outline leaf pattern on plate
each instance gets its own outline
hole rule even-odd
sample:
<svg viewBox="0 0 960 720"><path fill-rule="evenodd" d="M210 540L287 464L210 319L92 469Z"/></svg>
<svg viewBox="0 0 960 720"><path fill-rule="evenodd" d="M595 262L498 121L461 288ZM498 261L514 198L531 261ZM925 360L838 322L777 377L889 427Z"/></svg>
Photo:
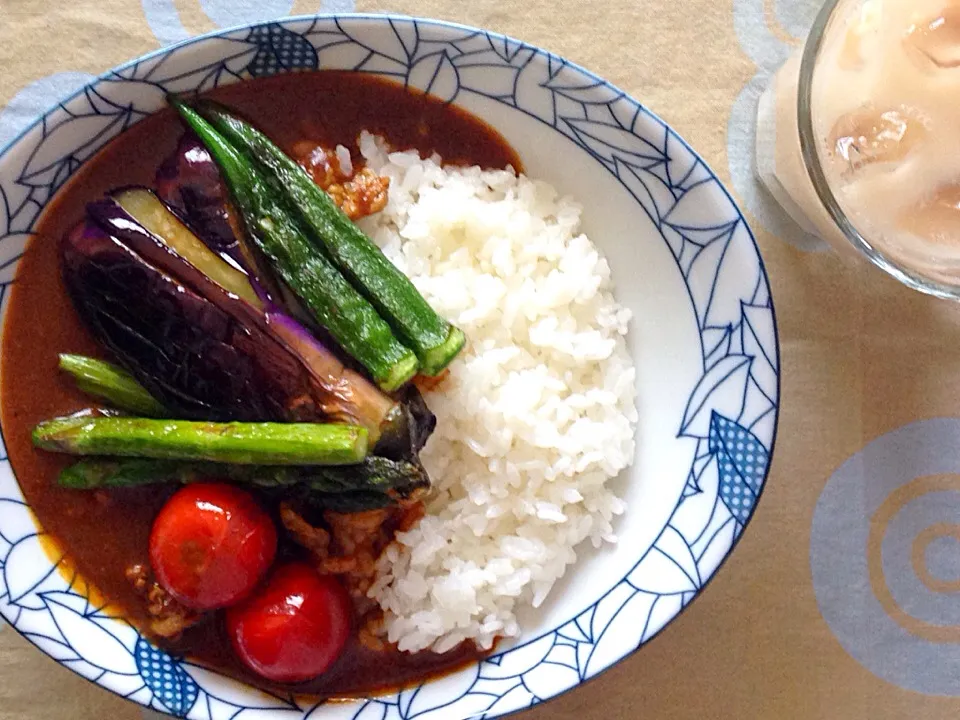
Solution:
<svg viewBox="0 0 960 720"><path fill-rule="evenodd" d="M137 670L129 649L113 634L96 623L69 603L65 602L54 593L44 595L44 602L63 638L64 643L76 649L83 648L82 657L84 661L101 670L118 674L133 675Z"/></svg>
<svg viewBox="0 0 960 720"><path fill-rule="evenodd" d="M134 651L137 670L156 698L168 710L177 715L186 715L197 700L200 689L190 676L182 669L177 661L165 652L155 647L144 638L139 638Z"/></svg>
<svg viewBox="0 0 960 720"><path fill-rule="evenodd" d="M259 48L246 69L251 76L257 77L271 75L287 71L316 69L318 65L318 55L312 44L303 36L275 23L253 27L247 40Z"/></svg>
<svg viewBox="0 0 960 720"><path fill-rule="evenodd" d="M522 683L518 683L512 689L498 697L495 703L489 707L487 711L482 718L488 718L499 717L521 709L530 707L541 700L535 695Z"/></svg>
<svg viewBox="0 0 960 720"><path fill-rule="evenodd" d="M712 575L728 553L737 536L738 521L728 512L725 504L718 502L718 509L723 511L717 513L714 517L719 524L716 528L711 527L709 532L704 534L705 546L698 558L698 567L702 575L707 576Z"/></svg>
<svg viewBox="0 0 960 720"><path fill-rule="evenodd" d="M241 682L231 679L225 679L223 675L211 669L183 660L178 665L188 677L202 692L205 697L214 699L225 705L254 710L277 711L290 711L298 709L298 704L292 695L275 694L259 690L253 690Z"/></svg>
<svg viewBox="0 0 960 720"><path fill-rule="evenodd" d="M572 657L572 664L549 659L556 653L552 653L546 660L523 675L523 685L536 697L547 697L568 690L580 682L580 677L575 648L568 648L569 653Z"/></svg>
<svg viewBox="0 0 960 720"><path fill-rule="evenodd" d="M709 441L711 452L716 456L720 474L720 498L742 526L751 514L759 494L761 486L766 475L769 458L767 450L751 432L721 415L714 413L711 420Z"/></svg>
<svg viewBox="0 0 960 720"><path fill-rule="evenodd" d="M730 551L752 511L765 479L776 428L780 371L774 313L760 255L744 219L713 173L680 137L639 103L604 81L547 52L501 35L442 23L387 16L342 16L293 19L225 31L160 51L117 68L54 107L0 155L0 302L4 301L25 242L50 196L98 149L132 123L161 106L165 93L201 91L246 78L290 70L331 68L386 75L447 101L470 97L498 103L530 118L597 162L636 201L659 232L688 291L700 333L702 374L692 387L677 389L686 406L678 434L696 439L696 452L675 511L652 548L594 604L534 638L523 638L462 673L386 696L344 704L301 704L297 697L264 693L155 648L130 625L89 604L83 584L60 574L45 552L4 453L0 458L0 614L59 662L111 690L153 709L201 720L253 720L282 717L322 720L406 720L417 718L495 717L531 706L589 678L646 642L698 593Z"/></svg>
<svg viewBox="0 0 960 720"><path fill-rule="evenodd" d="M648 617L658 595L625 588L623 601L619 604L599 635L585 667L585 676L592 676L605 669L622 657L638 647L644 635Z"/></svg>
<svg viewBox="0 0 960 720"><path fill-rule="evenodd" d="M668 525L646 555L627 577L631 585L639 590L655 595L679 594L700 589L701 582L695 559L685 539L674 527Z"/></svg>
<svg viewBox="0 0 960 720"><path fill-rule="evenodd" d="M567 119L567 123L584 145L595 152L598 157L611 161L618 158L622 163L639 168L646 168L653 164L666 162L662 151L644 138L637 136L617 125L592 122L587 120Z"/></svg>
<svg viewBox="0 0 960 720"><path fill-rule="evenodd" d="M525 644L516 651L505 653L496 657L497 662L484 661L480 667L480 678L501 678L519 676L536 666L544 660L553 648L554 640L552 633Z"/></svg>
<svg viewBox="0 0 960 720"><path fill-rule="evenodd" d="M433 54L425 56L416 62L410 69L407 79L407 85L433 95L447 102L452 102L460 89L460 76L447 51L440 51Z"/></svg>
<svg viewBox="0 0 960 720"><path fill-rule="evenodd" d="M39 593L52 576L56 579L56 566L50 562L43 547L40 535L35 533L20 540L11 546L4 560L3 572L5 589L9 602L24 608L36 610L41 609L44 603Z"/></svg>
<svg viewBox="0 0 960 720"><path fill-rule="evenodd" d="M704 374L689 399L679 433L690 437L707 438L710 432L711 418L717 411L737 418L743 408L747 382L752 359L744 355L728 355L720 360Z"/></svg>

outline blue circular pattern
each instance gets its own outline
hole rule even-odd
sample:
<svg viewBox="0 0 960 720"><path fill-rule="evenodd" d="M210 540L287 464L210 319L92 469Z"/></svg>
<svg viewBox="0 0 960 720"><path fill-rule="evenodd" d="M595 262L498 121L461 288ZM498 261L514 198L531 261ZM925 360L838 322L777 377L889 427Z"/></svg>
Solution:
<svg viewBox="0 0 960 720"><path fill-rule="evenodd" d="M693 388L677 388L688 394L677 434L696 448L685 491L652 548L594 604L560 626L440 681L358 704L355 716L402 720L420 717L495 717L544 700L593 677L656 635L704 586L733 547L755 506L767 474L776 430L780 375L776 323L766 275L754 239L738 209L710 169L667 125L623 92L563 59L510 38L457 25L384 16L295 19L224 32L148 55L113 71L47 113L16 141L17 154L0 156L0 297L5 293L23 245L52 191L108 140L161 105L166 93L199 91L257 75L319 67L387 76L447 99L473 96L504 105L558 134L605 169L639 205L671 253L685 285L700 339L702 375ZM210 720L213 705L228 716L246 709L280 709L317 717L327 712L300 699L237 690L211 671L169 657L121 622L102 620L123 647L134 647L130 660L155 701L177 714ZM5 576L16 579L17 608L2 612L23 633L72 649L80 658L91 649L63 634L39 637L40 627L50 632L41 595L53 589L84 602L51 568L31 566L26 543L0 547ZM11 473L0 474L0 501L20 502L18 510L0 515L0 530L24 520L33 527ZM143 700L126 672L101 674L97 682L121 694ZM81 614L71 620L77 628L89 620Z"/></svg>
<svg viewBox="0 0 960 720"><path fill-rule="evenodd" d="M960 696L960 626L955 593L936 593L923 586L910 561L912 540L924 529L942 523L956 524L960 513L960 479L948 490L949 478L960 475L960 419L942 418L911 423L878 438L850 458L829 479L817 503L811 529L810 555L813 583L820 612L846 651L870 672L902 688L933 695ZM900 505L882 525L877 513L894 499ZM945 486L925 491L922 479L946 476ZM874 590L885 585L896 607L884 603ZM870 545L871 531L882 533L880 547ZM942 637L928 637L915 628L928 628L934 636L950 631ZM897 612L905 614L910 624L896 617ZM871 574L871 558L880 564Z"/></svg>
<svg viewBox="0 0 960 720"><path fill-rule="evenodd" d="M943 582L948 582L952 583L960 580L960 541L952 537L941 537L936 539L927 546L924 559L927 569L934 578Z"/></svg>
<svg viewBox="0 0 960 720"><path fill-rule="evenodd" d="M931 625L960 626L960 603L955 593L938 591L927 587L917 574L912 562L913 541L930 525L932 518L960 518L960 492L930 492L914 499L888 521L881 548L883 574L894 601L910 616Z"/></svg>
<svg viewBox="0 0 960 720"><path fill-rule="evenodd" d="M220 27L224 28L238 25L265 21L289 15L293 8L294 0L200 0L201 7L206 15Z"/></svg>
<svg viewBox="0 0 960 720"><path fill-rule="evenodd" d="M289 14L293 8L294 0L199 0L203 11L215 24L222 28L234 27L242 24L262 22ZM161 43L170 44L186 40L192 36L181 20L175 0L141 0L144 17L151 30ZM354 0L324 0L318 4L317 11L329 13L350 13L356 10Z"/></svg>

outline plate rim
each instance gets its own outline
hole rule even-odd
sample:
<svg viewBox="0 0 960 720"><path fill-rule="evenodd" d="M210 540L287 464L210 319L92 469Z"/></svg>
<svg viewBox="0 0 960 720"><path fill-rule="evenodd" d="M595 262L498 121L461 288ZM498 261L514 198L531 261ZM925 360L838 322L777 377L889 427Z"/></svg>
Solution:
<svg viewBox="0 0 960 720"><path fill-rule="evenodd" d="M673 126L628 92L583 66L545 48L496 31L448 20L398 13L371 13L321 12L292 15L223 27L160 47L96 74L75 91L51 103L13 137L0 147L0 165L8 153L41 124L48 115L102 82L131 80L121 76L122 72L152 59L168 55L176 50L256 28L277 25L287 30L290 24L314 21L333 21L339 27L339 20L372 22L380 24L398 21L486 35L490 38L511 43L562 63L579 74L596 82L596 86L607 88L632 101L697 160L728 201L746 231L755 252L761 278L767 284L776 359L776 399L769 451L769 460L753 506L742 527L708 578L701 583L692 597L652 635L635 648L569 687L542 698L544 702L560 697L596 679L664 634L704 592L731 557L745 534L746 528L753 520L770 478L777 446L782 408L782 357L779 326L769 273L758 242L740 206L726 185L713 169ZM41 646L20 629L0 609L0 615L14 631L32 645L44 656L96 686L139 707L175 717L180 716L130 698L96 680L91 679L47 653ZM659 532L644 555L637 559L633 568L643 560L670 525L670 521L682 502L682 497L668 517L667 523ZM560 628L555 628L530 639L525 638L504 652L524 647L542 639ZM436 681L450 676L446 674L405 688L418 691ZM523 707L488 717L513 717L529 708ZM386 696L382 695L349 699L353 705ZM598 598L597 602L608 595L624 579L622 578ZM556 130L542 119L525 112L525 114ZM703 341L702 329L698 327L699 341ZM5 311L8 295L0 309ZM16 477L11 464L10 472L16 482ZM43 529L34 518L38 531ZM243 78L242 83L254 78ZM30 504L24 503L29 512ZM0 321L6 315L2 311Z"/></svg>

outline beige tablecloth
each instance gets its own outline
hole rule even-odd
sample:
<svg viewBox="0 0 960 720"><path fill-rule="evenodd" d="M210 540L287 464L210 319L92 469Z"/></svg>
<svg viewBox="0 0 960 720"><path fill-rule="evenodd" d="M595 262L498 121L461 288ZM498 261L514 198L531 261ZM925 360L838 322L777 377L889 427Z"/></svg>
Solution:
<svg viewBox="0 0 960 720"><path fill-rule="evenodd" d="M319 10L391 11L454 20L507 33L566 56L619 85L667 119L705 158L737 194L758 237L771 279L782 341L782 415L772 474L760 506L735 554L696 602L642 651L581 688L528 713L529 719L596 718L954 718L960 710L960 648L947 628L960 624L960 601L950 582L959 576L955 475L948 475L939 494L914 479L927 474L930 456L960 473L960 456L950 441L960 433L960 359L960 311L953 305L913 294L871 268L847 265L788 223L751 180L752 120L759 91L811 20L816 0L356 0L177 0L0 0L0 144L10 139L40 111L99 72L169 42L237 22ZM8 628L0 631L0 720L136 718L153 716L63 670ZM894 522L870 513L863 499L865 477L873 493L890 494L909 515ZM892 591L884 602L871 592L876 572Z"/></svg>

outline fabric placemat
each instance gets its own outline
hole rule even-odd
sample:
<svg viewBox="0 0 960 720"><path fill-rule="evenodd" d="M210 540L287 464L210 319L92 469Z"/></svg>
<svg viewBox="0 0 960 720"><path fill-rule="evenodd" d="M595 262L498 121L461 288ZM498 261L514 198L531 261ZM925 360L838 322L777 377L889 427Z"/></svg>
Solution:
<svg viewBox="0 0 960 720"><path fill-rule="evenodd" d="M585 685L522 716L531 720L650 718L955 718L960 707L960 650L954 626L960 623L960 516L954 505L960 483L960 311L952 304L912 293L873 268L843 261L790 223L753 180L753 125L757 99L771 74L799 43L819 4L816 0L470 0L325 0L72 0L68 2L0 1L0 145L11 139L41 111L109 67L172 42L220 27L285 15L322 11L395 12L457 21L506 33L563 55L617 84L663 117L691 143L735 193L756 233L770 276L782 343L782 410L772 474L744 539L714 580L681 616L640 652ZM45 657L9 628L0 631L0 720L159 718L87 682ZM925 478L931 456L959 474Z"/></svg>

